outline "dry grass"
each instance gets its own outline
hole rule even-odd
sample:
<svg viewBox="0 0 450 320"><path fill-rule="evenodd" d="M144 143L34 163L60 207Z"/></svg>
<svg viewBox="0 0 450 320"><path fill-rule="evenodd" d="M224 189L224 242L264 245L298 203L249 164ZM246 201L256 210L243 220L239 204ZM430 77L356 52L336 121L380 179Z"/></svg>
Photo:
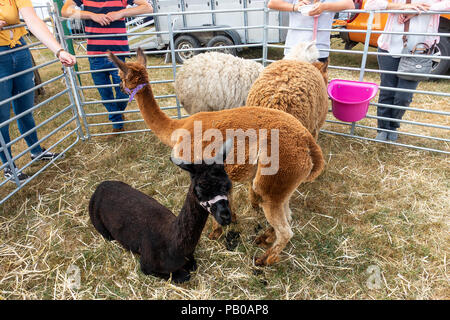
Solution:
<svg viewBox="0 0 450 320"><path fill-rule="evenodd" d="M110 179L121 180L152 196L175 212L180 211L189 183L189 177L169 161L170 150L150 132L118 136L111 140L94 138L71 149L63 160L57 162L2 206L0 216L0 298L11 299L446 299L450 297L447 255L449 251L449 188L450 174L448 156L324 134L319 139L328 166L317 181L300 186L291 201L294 236L282 254L282 261L274 266L259 268L254 266L253 258L264 251L254 245L253 240L267 225L262 213L251 209L247 197L247 184L235 185L235 205L239 221L226 229L240 232L240 241L235 251L227 251L223 236L217 242L207 239L208 224L196 250L199 267L188 283L178 286L141 273L137 257L121 248L117 243L105 241L90 224L87 209L88 201L96 186L102 181ZM381 289L369 289L366 282L370 276L366 271L370 265L379 266L381 273ZM81 286L77 289L70 289L67 271L72 264L81 269ZM55 102L36 114L39 123L60 106L62 102ZM155 86L156 94L172 93L171 84ZM45 74L46 79L60 70L52 66ZM162 64L162 57L153 57L150 64ZM165 75L151 71L152 80ZM97 117L92 122L107 122L106 117ZM91 106L92 111L103 111L103 106ZM133 129L144 128L144 124L130 124ZM88 99L99 99L93 90ZM166 100L162 105L173 105L174 101ZM56 89L51 85L47 94ZM90 80L88 76L83 76L87 84ZM9 187L3 186L2 195ZM38 171L38 165L29 169ZM100 127L96 132L108 130Z"/></svg>

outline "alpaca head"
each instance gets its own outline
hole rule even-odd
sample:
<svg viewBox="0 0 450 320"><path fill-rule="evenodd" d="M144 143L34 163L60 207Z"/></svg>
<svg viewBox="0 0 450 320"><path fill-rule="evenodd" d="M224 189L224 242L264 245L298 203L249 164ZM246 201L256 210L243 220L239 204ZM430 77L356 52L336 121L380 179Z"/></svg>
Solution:
<svg viewBox="0 0 450 320"><path fill-rule="evenodd" d="M231 189L232 184L225 170L224 163L228 153L232 145L232 141L230 140L223 144L221 149L213 159L204 160L199 164L182 162L182 160L171 158L172 162L184 170L189 172L191 180L191 189L197 202L207 211L211 214L220 225L227 225L231 223L231 209L228 199L228 195Z"/></svg>
<svg viewBox="0 0 450 320"><path fill-rule="evenodd" d="M119 75L122 81L120 85L121 89L125 92L125 88L131 90L135 89L138 85L147 83L149 82L146 67L146 57L142 49L138 47L137 54L137 62L129 62L125 63L112 53L108 51L108 57L119 69Z"/></svg>
<svg viewBox="0 0 450 320"><path fill-rule="evenodd" d="M319 52L316 46L316 41L312 41L308 42L301 42L291 49L288 54L287 53L283 59L288 60L293 60L305 62L312 63L318 60L319 58Z"/></svg>

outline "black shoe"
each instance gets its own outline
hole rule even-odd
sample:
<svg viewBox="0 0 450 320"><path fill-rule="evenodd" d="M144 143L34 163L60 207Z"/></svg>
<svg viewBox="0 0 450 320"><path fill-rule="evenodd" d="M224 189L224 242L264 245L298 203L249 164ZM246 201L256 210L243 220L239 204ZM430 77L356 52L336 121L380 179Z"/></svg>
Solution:
<svg viewBox="0 0 450 320"><path fill-rule="evenodd" d="M31 159L33 160L37 158L42 161L50 161L54 159L60 155L60 153L54 153L46 151L46 150L44 147L42 150L42 153L35 155L36 154L31 154ZM63 154L60 158L62 159L64 156Z"/></svg>
<svg viewBox="0 0 450 320"><path fill-rule="evenodd" d="M8 167L7 167L5 168L4 169L4 175L6 179L10 179L10 181L14 183L15 182L14 175L13 171ZM29 178L29 176L21 172L19 172L17 168L14 168L16 172L19 182L23 182Z"/></svg>

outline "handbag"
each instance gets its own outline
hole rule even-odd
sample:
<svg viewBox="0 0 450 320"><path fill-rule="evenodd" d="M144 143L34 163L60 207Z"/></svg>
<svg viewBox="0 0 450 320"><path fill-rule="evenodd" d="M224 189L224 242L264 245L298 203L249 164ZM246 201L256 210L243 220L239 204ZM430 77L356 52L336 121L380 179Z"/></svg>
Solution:
<svg viewBox="0 0 450 320"><path fill-rule="evenodd" d="M419 43L415 45L413 49L409 53L407 47L407 43L408 39L405 33L402 38L403 42L403 49L402 54L411 54L415 56L409 57L401 56L397 72L408 73L416 75L406 75L398 74L397 77L406 80L415 81L428 80L428 77L421 74L430 74L432 70L432 58L421 57L421 55L430 55L435 51L436 40L431 47L424 43ZM404 33L409 32L409 27L410 19L404 23ZM406 1L407 4L411 3L411 0Z"/></svg>

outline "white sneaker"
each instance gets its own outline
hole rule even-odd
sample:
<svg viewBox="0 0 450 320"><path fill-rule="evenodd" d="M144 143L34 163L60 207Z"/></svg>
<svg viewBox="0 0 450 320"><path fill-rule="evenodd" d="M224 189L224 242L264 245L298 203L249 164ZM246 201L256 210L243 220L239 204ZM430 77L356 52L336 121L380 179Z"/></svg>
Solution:
<svg viewBox="0 0 450 320"><path fill-rule="evenodd" d="M4 175L6 179L10 179L10 181L14 183L15 182L14 178L14 174L12 170L8 167L4 168ZM19 180L19 182L23 182L29 178L29 176L21 172L19 172L17 167L14 167L15 171Z"/></svg>
<svg viewBox="0 0 450 320"><path fill-rule="evenodd" d="M376 135L375 140L380 141L387 141L388 135L388 133L384 131L380 131L382 132L378 132L377 137Z"/></svg>

